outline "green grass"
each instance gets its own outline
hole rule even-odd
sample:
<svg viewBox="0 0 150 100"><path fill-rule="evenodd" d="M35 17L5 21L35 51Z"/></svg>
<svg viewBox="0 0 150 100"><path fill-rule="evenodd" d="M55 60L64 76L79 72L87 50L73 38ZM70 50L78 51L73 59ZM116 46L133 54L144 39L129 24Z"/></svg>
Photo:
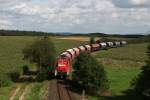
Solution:
<svg viewBox="0 0 150 100"><path fill-rule="evenodd" d="M10 95L9 92L13 90L14 88L14 86L8 86L10 87L6 87L0 88L0 100L8 100Z"/></svg>
<svg viewBox="0 0 150 100"><path fill-rule="evenodd" d="M120 95L124 94L121 92L125 91L125 90L130 88L132 80L136 77L139 72L139 68L106 68L107 74L108 74L108 78L110 83L110 91L115 95Z"/></svg>
<svg viewBox="0 0 150 100"><path fill-rule="evenodd" d="M110 86L109 90L113 95L113 99L112 98L104 97L94 97L96 96L90 97L90 100L118 100L122 100L122 98L120 99L116 98L119 97L120 95L120 97L125 95L127 94L123 93L129 89L132 89L131 83L133 82L133 78L134 80L140 72L140 67L145 63L141 64L138 64L132 61L128 61L116 60L112 60L111 63L107 64L104 64L105 72L106 70L109 82L109 88ZM126 100L130 100L128 99L123 99Z"/></svg>
<svg viewBox="0 0 150 100"><path fill-rule="evenodd" d="M42 100L42 96L40 95L40 91L43 85L42 83L33 83L30 91L25 98L25 100Z"/></svg>
<svg viewBox="0 0 150 100"><path fill-rule="evenodd" d="M107 51L103 51L94 53L95 57L100 58L108 58L122 60L126 60L138 62L144 62L147 58L146 54L147 48L147 43L144 43L140 44L132 44L125 46L127 47L118 48L114 48Z"/></svg>
<svg viewBox="0 0 150 100"><path fill-rule="evenodd" d="M104 51L93 53L93 56L97 58L104 66L105 70L106 70L109 81L109 85L110 85L109 91L111 91L114 96L114 98L100 97L92 97L89 99L94 100L121 100L127 97L124 95L127 95L124 92L132 88L131 85L131 84L136 77L137 77L141 70L140 69L144 64L145 66L145 61L147 58L146 52L147 50L147 43L144 43L140 44L132 44L125 46L127 47L119 48L115 48L105 51ZM125 99L123 100L128 100L129 99ZM124 97L122 98L121 98L119 97Z"/></svg>
<svg viewBox="0 0 150 100"><path fill-rule="evenodd" d="M38 83L32 83L31 88L30 89L26 95L25 100L43 100L46 98L44 97L46 92L47 92L47 89L49 85L49 81L44 81L46 82Z"/></svg>

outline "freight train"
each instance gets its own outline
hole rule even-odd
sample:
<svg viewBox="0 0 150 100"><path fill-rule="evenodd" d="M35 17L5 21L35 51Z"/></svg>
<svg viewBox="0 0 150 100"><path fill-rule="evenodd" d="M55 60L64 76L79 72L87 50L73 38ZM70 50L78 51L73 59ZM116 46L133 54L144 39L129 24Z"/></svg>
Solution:
<svg viewBox="0 0 150 100"><path fill-rule="evenodd" d="M77 57L81 52L93 52L101 50L106 50L110 48L113 48L125 46L128 43L125 41L116 41L112 42L105 42L97 43L86 45L81 46L70 49L67 50L60 55L57 59L54 66L55 66L54 71L54 75L57 76L65 76L65 77L70 75L72 71L72 62L76 56Z"/></svg>

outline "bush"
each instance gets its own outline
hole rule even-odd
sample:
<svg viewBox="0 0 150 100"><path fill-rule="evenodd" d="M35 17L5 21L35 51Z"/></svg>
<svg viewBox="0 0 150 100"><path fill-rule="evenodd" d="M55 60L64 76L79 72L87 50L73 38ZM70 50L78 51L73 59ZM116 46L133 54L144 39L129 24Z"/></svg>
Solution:
<svg viewBox="0 0 150 100"><path fill-rule="evenodd" d="M108 81L106 76L106 72L104 70L103 66L99 64L99 62L88 53L81 53L76 59L74 64L73 67L75 71L73 74L76 79L77 79L79 84L83 86L83 87L87 93L94 93L98 91L98 90L103 91L108 88L108 84L107 83Z"/></svg>
<svg viewBox="0 0 150 100"><path fill-rule="evenodd" d="M40 81L47 78L44 78L47 76L44 74L49 74L47 73L48 69L48 67L52 67L54 66L55 58L55 48L53 43L50 38L46 37L45 37L41 39L36 41L30 45L26 47L23 49L24 59L26 59L30 61L31 63L35 63L37 66L37 70L38 72L37 76L37 80ZM49 68L52 69L54 68ZM46 69L47 71L45 71Z"/></svg>
<svg viewBox="0 0 150 100"><path fill-rule="evenodd" d="M23 71L24 76L25 75L29 74L29 67L26 65L22 67Z"/></svg>
<svg viewBox="0 0 150 100"><path fill-rule="evenodd" d="M91 36L89 42L90 44L94 44L95 43L95 39L94 36Z"/></svg>
<svg viewBox="0 0 150 100"><path fill-rule="evenodd" d="M11 72L10 71L9 75L12 81L14 82L18 82L19 81L20 73L18 70L15 70Z"/></svg>
<svg viewBox="0 0 150 100"><path fill-rule="evenodd" d="M146 61L146 65L142 67L141 71L142 69L142 71L139 75L134 84L135 85L135 89L134 87L136 93L144 97L145 99L145 97L149 99L148 100L150 99L150 45L149 43L147 55L148 55L148 60Z"/></svg>
<svg viewBox="0 0 150 100"><path fill-rule="evenodd" d="M46 68L48 68L48 66L53 66L55 59L55 48L53 43L50 38L46 37L43 38L34 42L30 45L25 47L22 52L23 52L24 56L24 59L26 59L30 61L32 63L38 64L37 65L38 72L39 71L41 71L41 69Z"/></svg>
<svg viewBox="0 0 150 100"><path fill-rule="evenodd" d="M0 88L5 86L9 86L11 84L11 80L8 76L8 75L1 73L0 76Z"/></svg>
<svg viewBox="0 0 150 100"><path fill-rule="evenodd" d="M38 72L37 76L36 77L36 81L41 82L47 79L48 77L48 71L44 69L44 70Z"/></svg>

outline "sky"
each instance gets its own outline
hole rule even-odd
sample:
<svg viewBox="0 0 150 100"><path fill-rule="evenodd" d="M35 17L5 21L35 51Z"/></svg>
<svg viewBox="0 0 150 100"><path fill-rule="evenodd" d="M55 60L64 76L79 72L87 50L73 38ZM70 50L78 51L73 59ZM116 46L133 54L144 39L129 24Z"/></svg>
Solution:
<svg viewBox="0 0 150 100"><path fill-rule="evenodd" d="M39 31L50 32L68 32L79 33L100 32L112 34L124 34L145 33L150 32L150 0L0 0L0 29L21 30Z"/></svg>

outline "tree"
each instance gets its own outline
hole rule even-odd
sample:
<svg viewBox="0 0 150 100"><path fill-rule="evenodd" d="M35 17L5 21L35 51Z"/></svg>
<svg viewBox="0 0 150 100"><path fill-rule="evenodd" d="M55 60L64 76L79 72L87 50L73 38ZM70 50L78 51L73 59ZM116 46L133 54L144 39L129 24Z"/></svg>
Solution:
<svg viewBox="0 0 150 100"><path fill-rule="evenodd" d="M148 60L146 61L146 65L142 67L141 71L142 69L142 71L139 75L134 84L135 84L135 92L143 96L144 97L148 98L148 100L150 99L150 45L149 43L147 55L148 55Z"/></svg>
<svg viewBox="0 0 150 100"><path fill-rule="evenodd" d="M48 70L48 67L52 67L54 63L55 59L55 49L53 44L50 38L46 37L45 37L41 39L36 41L30 45L25 47L23 50L24 58L24 59L28 59L31 62L37 64L37 69L39 73L43 73L43 70L45 73L45 70Z"/></svg>
<svg viewBox="0 0 150 100"><path fill-rule="evenodd" d="M73 76L74 74L74 76L78 81L78 83L82 85L88 94L90 89L91 91L92 89L93 94L94 93L98 90L104 91L103 90L107 89L107 81L106 72L104 70L103 66L99 64L99 62L88 53L81 53L76 59L74 64L73 65L74 71L75 69Z"/></svg>
<svg viewBox="0 0 150 100"><path fill-rule="evenodd" d="M103 37L99 39L101 40L100 41L104 42L113 41L105 37Z"/></svg>
<svg viewBox="0 0 150 100"><path fill-rule="evenodd" d="M95 43L95 39L94 36L91 36L90 38L90 42L89 40L90 44L94 44Z"/></svg>

